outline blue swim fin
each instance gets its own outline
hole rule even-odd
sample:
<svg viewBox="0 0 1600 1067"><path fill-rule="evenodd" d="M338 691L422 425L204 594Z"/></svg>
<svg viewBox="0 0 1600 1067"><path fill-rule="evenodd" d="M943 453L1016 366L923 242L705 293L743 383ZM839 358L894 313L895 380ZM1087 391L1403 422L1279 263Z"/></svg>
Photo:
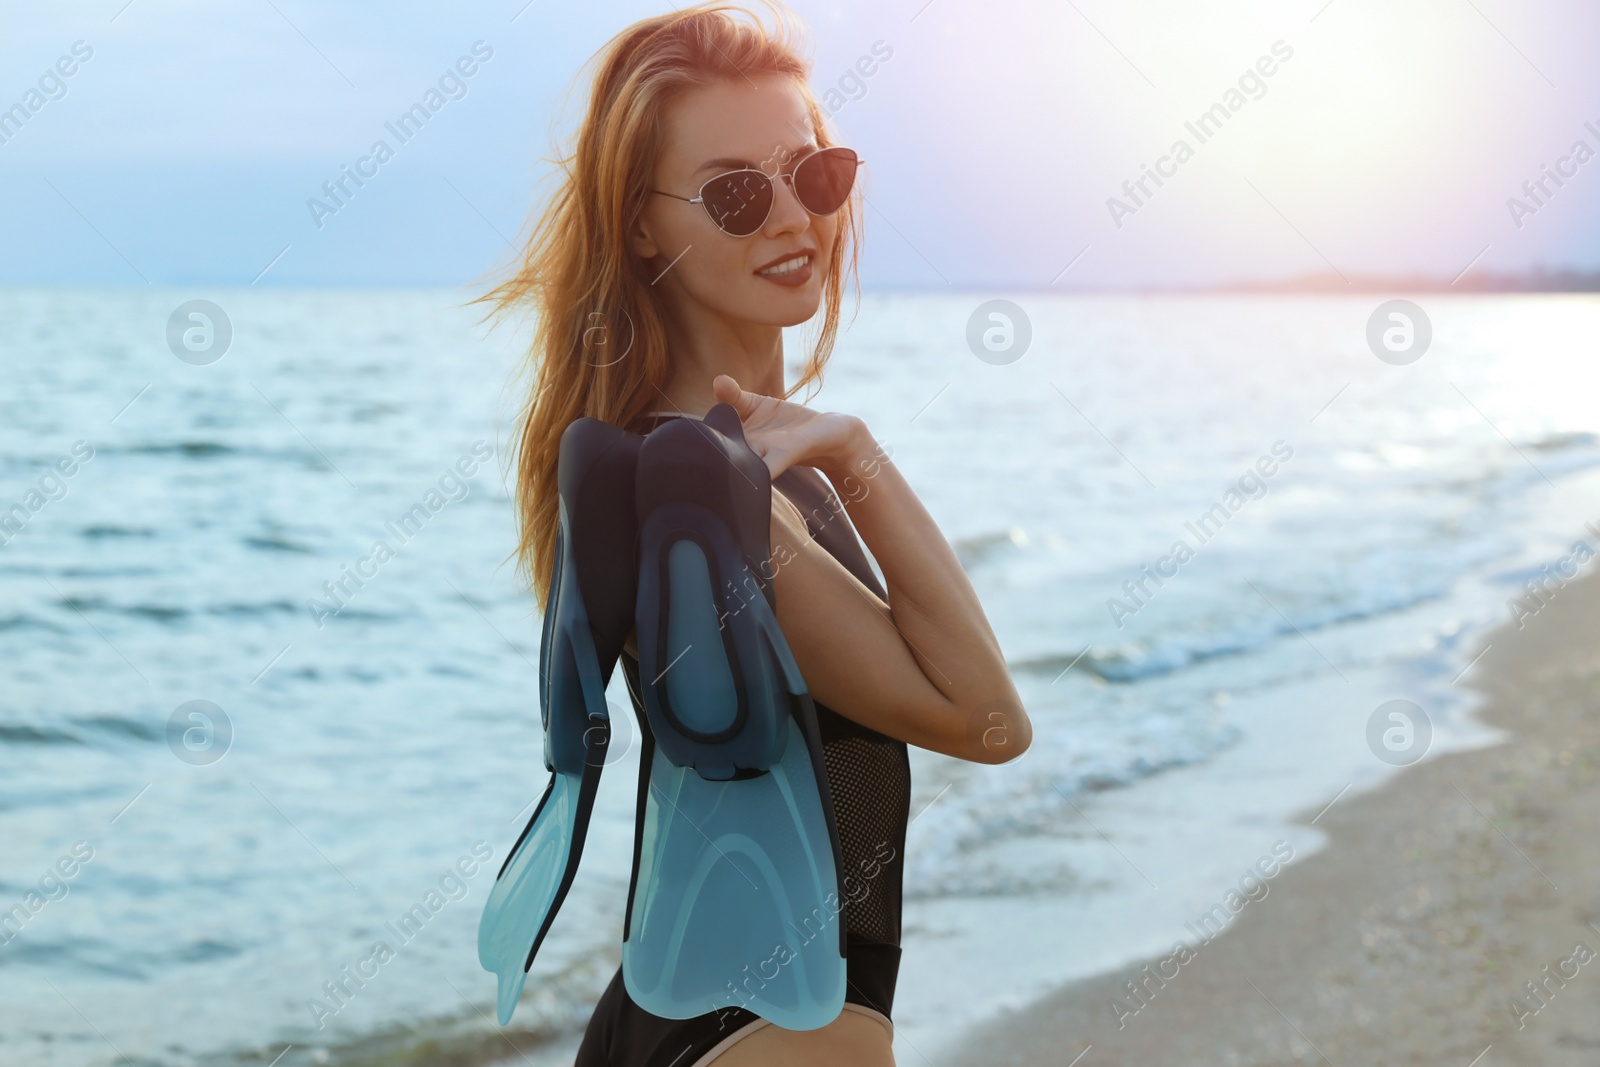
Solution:
<svg viewBox="0 0 1600 1067"><path fill-rule="evenodd" d="M605 688L633 624L636 580L634 478L641 437L597 420L580 417L563 432L559 457L559 520L556 549L543 620L539 674L545 765L553 775L534 813L499 872L480 919L478 948L481 965L498 976L497 1009L500 1024L509 1023L531 963L568 891L580 861L591 810L611 735Z"/></svg>
<svg viewBox="0 0 1600 1067"><path fill-rule="evenodd" d="M642 699L647 715L644 818L636 844L621 962L627 993L641 1007L664 1018L686 1018L738 1005L791 1030L817 1029L840 1015L846 989L844 903L839 894L840 848L814 706L775 617L770 539L771 481L766 464L747 445L735 410L720 403L702 421L674 418L643 439L635 481L639 563L636 626Z"/></svg>

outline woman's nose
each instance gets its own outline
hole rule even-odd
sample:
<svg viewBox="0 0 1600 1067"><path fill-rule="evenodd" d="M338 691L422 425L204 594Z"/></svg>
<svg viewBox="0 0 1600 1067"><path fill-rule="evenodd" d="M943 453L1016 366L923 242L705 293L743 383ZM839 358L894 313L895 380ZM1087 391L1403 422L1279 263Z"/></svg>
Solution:
<svg viewBox="0 0 1600 1067"><path fill-rule="evenodd" d="M809 219L809 214L799 200L794 185L793 175L789 173L781 173L773 179L774 188L774 203L768 221L769 225L783 223L805 225Z"/></svg>

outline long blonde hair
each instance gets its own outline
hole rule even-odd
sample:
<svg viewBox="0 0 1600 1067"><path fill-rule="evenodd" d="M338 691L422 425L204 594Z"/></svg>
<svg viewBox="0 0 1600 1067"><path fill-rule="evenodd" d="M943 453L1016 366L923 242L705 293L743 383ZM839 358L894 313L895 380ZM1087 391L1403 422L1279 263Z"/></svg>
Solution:
<svg viewBox="0 0 1600 1067"><path fill-rule="evenodd" d="M830 145L825 116L806 84L810 66L791 42L790 12L777 0L761 0L775 14L776 32L732 16L752 13L732 3L702 3L635 23L612 37L590 63L597 64L584 116L569 152L553 160L560 169L559 184L502 282L470 303L490 303L486 318L498 319L523 306L536 316L535 334L521 369L532 381L517 421L515 503L519 526L518 569L527 586L544 598L553 558L557 521L557 460L560 435L573 420L584 415L632 429L646 412L661 408L670 371L664 316L653 295L648 266L629 250L625 237L645 204L663 139L664 109L683 89L759 74L791 75L801 92L818 146ZM837 337L846 265L854 281L859 254L858 191L838 212L837 252L823 274L824 315L802 372L784 396L818 384Z"/></svg>

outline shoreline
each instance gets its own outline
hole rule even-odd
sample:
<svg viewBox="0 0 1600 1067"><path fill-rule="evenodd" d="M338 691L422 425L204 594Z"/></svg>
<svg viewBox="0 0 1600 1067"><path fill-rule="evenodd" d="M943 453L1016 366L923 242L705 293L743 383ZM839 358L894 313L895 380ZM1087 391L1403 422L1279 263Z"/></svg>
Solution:
<svg viewBox="0 0 1600 1067"><path fill-rule="evenodd" d="M1327 833L1328 847L1284 865L1265 881L1269 889L1181 963L1167 952L1064 985L1025 1006L974 1027L935 1060L940 1067L1037 1063L1223 1065L1249 1067L1294 1063L1539 1064L1594 1064L1600 1055L1600 955L1600 883L1600 575L1590 573L1567 586L1519 630L1507 622L1484 635L1476 661L1460 682L1485 696L1475 721L1508 732L1504 742L1428 756L1370 790L1297 812L1288 821Z"/></svg>

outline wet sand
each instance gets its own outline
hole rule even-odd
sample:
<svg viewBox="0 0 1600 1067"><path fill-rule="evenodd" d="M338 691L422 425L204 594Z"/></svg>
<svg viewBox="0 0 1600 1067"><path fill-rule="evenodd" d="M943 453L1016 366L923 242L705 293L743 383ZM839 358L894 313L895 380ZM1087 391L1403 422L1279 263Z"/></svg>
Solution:
<svg viewBox="0 0 1600 1067"><path fill-rule="evenodd" d="M1300 811L1294 821L1315 824L1331 836L1329 847L1276 871L1266 897L1252 903L1187 962L1160 964L1170 953L1064 986L1032 1004L972 1030L959 1045L931 1058L941 1067L1012 1064L1266 1067L1310 1062L1345 1067L1373 1063L1492 1067L1600 1065L1600 577L1590 574L1562 589L1520 630L1509 624L1486 636L1481 656L1459 684L1480 689L1489 699L1477 717L1512 734L1505 743L1423 759L1372 792L1343 796L1324 811ZM1141 982L1139 999L1125 984Z"/></svg>

